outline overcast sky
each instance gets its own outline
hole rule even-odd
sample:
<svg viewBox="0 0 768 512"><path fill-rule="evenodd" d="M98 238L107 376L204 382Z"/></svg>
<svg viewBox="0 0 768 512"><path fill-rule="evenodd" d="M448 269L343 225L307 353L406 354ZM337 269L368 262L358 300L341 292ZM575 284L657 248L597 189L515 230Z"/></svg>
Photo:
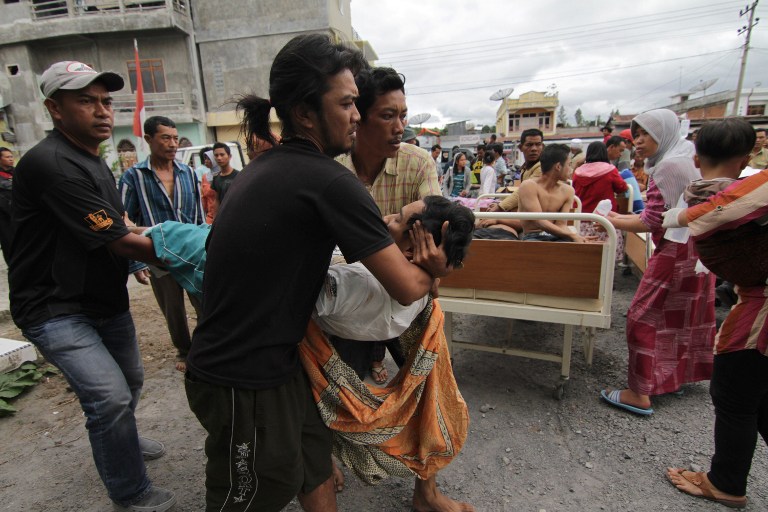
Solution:
<svg viewBox="0 0 768 512"><path fill-rule="evenodd" d="M614 108L627 115L673 103L669 96L691 89L705 80L717 78L717 82L707 90L707 94L736 89L745 35L736 35L739 28L747 24L748 16L739 18L739 11L747 6L746 1L682 0L605 1L587 0L576 2L549 0L485 0L481 3L462 0L351 0L352 24L362 39L368 40L379 56L378 66L391 66L405 75L409 115L427 112L433 115L423 126L439 126L461 120L494 125L498 103L488 99L497 90L514 86L513 98L530 90L546 91L554 87L571 123L578 107L589 120L599 115L605 120ZM753 88L758 80L768 89L768 0L762 0L755 13L762 19L753 30L743 89Z"/></svg>

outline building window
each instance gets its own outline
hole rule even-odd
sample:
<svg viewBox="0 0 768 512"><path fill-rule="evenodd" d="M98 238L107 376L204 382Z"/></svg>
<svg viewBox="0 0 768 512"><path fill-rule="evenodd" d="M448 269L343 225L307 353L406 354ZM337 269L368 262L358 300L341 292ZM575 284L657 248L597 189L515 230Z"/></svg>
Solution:
<svg viewBox="0 0 768 512"><path fill-rule="evenodd" d="M551 117L549 113L541 113L538 115L539 121L539 129L543 130L548 130L550 129L550 125Z"/></svg>
<svg viewBox="0 0 768 512"><path fill-rule="evenodd" d="M145 60L140 60L140 64L143 90L146 93L159 93L166 92L166 83L164 74L163 63L161 59L147 59ZM128 61L127 64L129 79L132 92L135 92L137 87L136 80L136 68L135 61Z"/></svg>
<svg viewBox="0 0 768 512"><path fill-rule="evenodd" d="M765 115L765 105L748 105L746 115L749 116L760 116Z"/></svg>
<svg viewBox="0 0 768 512"><path fill-rule="evenodd" d="M68 13L66 0L32 0L33 13L35 18L66 16Z"/></svg>
<svg viewBox="0 0 768 512"><path fill-rule="evenodd" d="M535 128L543 131L551 129L551 113L540 113L532 112L534 113L510 114L509 119L509 132L521 132L527 129Z"/></svg>

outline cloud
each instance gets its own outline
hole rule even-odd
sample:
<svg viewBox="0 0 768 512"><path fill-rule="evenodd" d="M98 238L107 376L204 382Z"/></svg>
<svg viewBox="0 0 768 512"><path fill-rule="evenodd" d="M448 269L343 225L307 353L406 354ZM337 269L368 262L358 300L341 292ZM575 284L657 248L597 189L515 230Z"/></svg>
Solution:
<svg viewBox="0 0 768 512"><path fill-rule="evenodd" d="M672 103L671 96L710 78L719 78L708 94L736 88L743 37L735 33L747 21L738 17L744 1L730 1L702 4L693 0L668 1L654 0L630 4L589 1L566 3L553 0L507 2L500 0L487 0L481 4L452 0L429 2L390 0L383 2L353 0L352 24L361 36L369 41L381 58L378 65L390 65L405 75L410 114L429 112L433 116L424 126L433 126L466 119L478 124L494 124L499 103L489 100L490 94L504 87L515 87L514 97L531 90L544 91L554 83L571 121L578 107L587 118L606 117L616 107L623 113L634 113ZM744 86L750 88L768 63L768 33L754 30ZM765 9L759 5L757 16Z"/></svg>

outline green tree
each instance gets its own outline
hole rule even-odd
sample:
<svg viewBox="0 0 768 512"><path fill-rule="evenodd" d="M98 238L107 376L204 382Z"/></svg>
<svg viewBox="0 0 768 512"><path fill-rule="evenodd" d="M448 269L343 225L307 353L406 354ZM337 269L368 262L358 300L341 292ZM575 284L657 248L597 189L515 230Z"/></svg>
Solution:
<svg viewBox="0 0 768 512"><path fill-rule="evenodd" d="M583 114L580 108L578 109L577 109L574 115L576 124L578 126L584 126L584 122L585 120L583 116Z"/></svg>
<svg viewBox="0 0 768 512"><path fill-rule="evenodd" d="M568 122L567 113L564 107L565 106L560 106L560 108L557 115L558 123L558 124L563 126L566 127L568 126Z"/></svg>
<svg viewBox="0 0 768 512"><path fill-rule="evenodd" d="M495 126L485 125L484 125L481 130L481 133L495 133Z"/></svg>

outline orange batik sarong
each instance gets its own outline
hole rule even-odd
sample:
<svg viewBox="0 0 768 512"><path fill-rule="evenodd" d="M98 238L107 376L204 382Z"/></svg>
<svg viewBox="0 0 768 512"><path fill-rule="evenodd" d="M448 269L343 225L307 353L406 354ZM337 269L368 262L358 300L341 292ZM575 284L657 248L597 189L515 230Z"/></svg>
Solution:
<svg viewBox="0 0 768 512"><path fill-rule="evenodd" d="M347 364L342 361L324 334L314 322L310 322L305 338L300 345L300 357L311 384L313 394L324 422L334 433L334 454L367 483L374 484L389 476L428 478L451 462L461 449L466 439L469 419L466 405L459 391L453 374L443 328L444 316L437 302L431 300L399 340L408 358L395 378L384 388L364 384Z"/></svg>

